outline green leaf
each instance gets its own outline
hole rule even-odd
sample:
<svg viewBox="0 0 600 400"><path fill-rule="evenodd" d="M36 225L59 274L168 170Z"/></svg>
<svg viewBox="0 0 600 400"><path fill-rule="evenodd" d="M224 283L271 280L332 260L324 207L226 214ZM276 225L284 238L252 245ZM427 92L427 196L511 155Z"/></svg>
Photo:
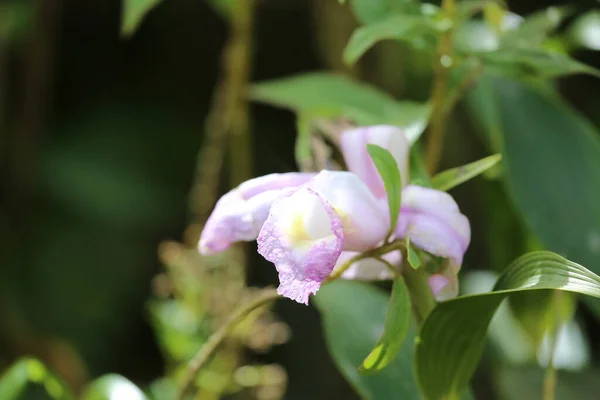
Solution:
<svg viewBox="0 0 600 400"><path fill-rule="evenodd" d="M394 232L400 211L401 203L401 192L402 188L401 175L396 160L389 151L379 146L372 144L367 144L367 150L377 169L383 181L387 194L391 225L390 232Z"/></svg>
<svg viewBox="0 0 600 400"><path fill-rule="evenodd" d="M456 298L440 304L429 314L417 339L416 356L415 360L418 379L424 397L428 399L456 399L465 390L483 352L488 326L495 312L501 303L508 295L528 290L557 289L593 296L600 297L600 277L585 268L554 253L542 251L529 253L521 257L506 268L497 281L493 292Z"/></svg>
<svg viewBox="0 0 600 400"><path fill-rule="evenodd" d="M414 269L416 269L420 268L422 262L417 252L411 247L410 243L410 239L409 235L406 235L405 239L405 243L407 254L407 260L410 266Z"/></svg>
<svg viewBox="0 0 600 400"><path fill-rule="evenodd" d="M352 35L344 51L343 57L346 64L351 65L355 63L360 57L379 41L389 39L394 39L404 41L413 44L426 45L429 39L429 47L433 49L435 46L435 34L436 30L432 20L428 16L420 15L392 15L381 21L363 27L356 30Z"/></svg>
<svg viewBox="0 0 600 400"><path fill-rule="evenodd" d="M501 75L519 79L532 77L551 78L572 74L589 74L595 76L600 77L600 71L592 67L575 60L565 54L542 49L530 48L502 48L496 51L477 54L483 61L488 71Z"/></svg>
<svg viewBox="0 0 600 400"><path fill-rule="evenodd" d="M549 34L553 32L567 16L571 14L572 10L568 7L558 7L552 6L526 17L517 29L505 33L502 38L502 45L515 46L523 47L524 46L540 46L543 41L548 38Z"/></svg>
<svg viewBox="0 0 600 400"><path fill-rule="evenodd" d="M117 374L107 374L93 381L86 389L82 397L82 400L110 400L122 396L130 400L146 400L147 398L143 392L137 386L127 379Z"/></svg>
<svg viewBox="0 0 600 400"><path fill-rule="evenodd" d="M342 374L364 400L420 400L412 369L413 346L403 345L398 355L385 369L374 375L360 375L358 369L366 355L374 348L383 330L389 296L383 291L370 285L353 281L335 281L322 287L314 299L322 317L325 340L333 360ZM414 329L409 329L406 339L407 344L414 342Z"/></svg>
<svg viewBox="0 0 600 400"><path fill-rule="evenodd" d="M502 154L496 154L456 168L449 169L439 173L432 178L432 184L433 188L443 191L447 191L467 181L491 168L499 162L502 158Z"/></svg>
<svg viewBox="0 0 600 400"><path fill-rule="evenodd" d="M554 97L523 84L509 80L485 78L474 90L476 97L467 96L472 113L479 121L483 132L496 132L503 155L503 164L510 194L528 228L537 236L544 247L590 267L595 273L600 273L600 207L600 134L591 123ZM477 101L483 97L490 101L489 108L493 113L481 113Z"/></svg>
<svg viewBox="0 0 600 400"><path fill-rule="evenodd" d="M425 129L431 112L430 104L407 101L398 101L384 92L372 86L349 79L341 75L329 73L308 73L276 80L258 83L251 86L249 93L250 97L254 100L290 109L296 112L314 112L314 110L326 110L331 117L337 116L349 118L361 125L389 124L396 125L404 129L408 139L411 143L415 141Z"/></svg>
<svg viewBox="0 0 600 400"><path fill-rule="evenodd" d="M75 398L61 380L51 373L39 360L31 358L24 358L15 362L0 378L0 399L5 400L17 400L23 398L23 394L30 383L42 385L50 398L60 400L74 400Z"/></svg>
<svg viewBox="0 0 600 400"><path fill-rule="evenodd" d="M408 333L411 311L410 300L407 287L402 277L398 276L395 280L386 314L383 334L373 349L365 359L359 369L359 372L366 374L376 373L386 367L392 362L399 352Z"/></svg>
<svg viewBox="0 0 600 400"><path fill-rule="evenodd" d="M394 14L405 14L411 12L417 12L419 9L419 5L417 1L413 0L351 0L351 4L355 15L362 24L371 24L382 20Z"/></svg>
<svg viewBox="0 0 600 400"><path fill-rule="evenodd" d="M147 13L158 4L162 0L123 0L122 10L121 31L121 36L128 37L132 35L140 24Z"/></svg>
<svg viewBox="0 0 600 400"><path fill-rule="evenodd" d="M526 400L537 399L541 397L541 389L544 384L544 370L534 367L521 367L517 368L504 365L500 365L494 373L494 382L498 400ZM600 391L600 381L597 379L600 374L600 370L595 369L575 373L567 371L561 371L556 383L555 399L562 399L591 400L596 400Z"/></svg>

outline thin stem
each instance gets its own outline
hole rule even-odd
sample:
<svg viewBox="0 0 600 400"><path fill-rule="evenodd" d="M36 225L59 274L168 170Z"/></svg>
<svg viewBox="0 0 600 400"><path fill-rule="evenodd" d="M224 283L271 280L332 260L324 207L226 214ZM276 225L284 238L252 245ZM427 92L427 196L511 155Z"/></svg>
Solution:
<svg viewBox="0 0 600 400"><path fill-rule="evenodd" d="M405 263L405 268L403 268L403 275L408 288L414 315L419 325L421 325L425 320L428 314L432 311L436 304L427 280L427 272L422 267L415 270ZM403 260L407 259L406 254L403 254Z"/></svg>
<svg viewBox="0 0 600 400"><path fill-rule="evenodd" d="M441 155L444 140L447 116L449 114L446 109L445 102L445 95L449 69L452 62L453 44L453 30L455 11L455 4L454 0L443 0L442 5L445 15L451 22L450 28L442 35L438 48L434 82L432 94L433 104L433 108L431 126L426 153L427 169L431 175L436 172Z"/></svg>
<svg viewBox="0 0 600 400"><path fill-rule="evenodd" d="M230 130L230 140L228 144L228 150L230 169L230 180L233 186L237 186L242 182L250 178L252 173L252 151L249 124L249 110L247 97L243 93L250 79L250 72L252 49L252 33L254 22L254 0L237 0L234 17L232 21L232 42L229 56L233 59L229 60L230 90L230 102L232 120Z"/></svg>
<svg viewBox="0 0 600 400"><path fill-rule="evenodd" d="M248 120L247 109L244 98L244 93L249 77L251 35L253 16L253 7L254 1L244 0L237 0L231 22L231 35L222 53L222 75L214 90L213 102L205 123L205 141L198 155L195 180L191 193L191 209L198 221L205 221L212 210L218 191L223 161L227 148L227 140L230 135L235 135L235 147L244 146L249 139L247 135ZM239 158L245 169L251 164L250 156L247 150L242 150L233 154L231 158ZM232 180L237 181L241 178L232 175ZM198 238L191 238L192 242Z"/></svg>
<svg viewBox="0 0 600 400"><path fill-rule="evenodd" d="M246 303L241 305L220 328L211 335L207 341L190 361L187 366L186 374L182 382L178 397L179 400L184 400L189 393L193 386L193 383L198 373L201 369L210 359L224 339L230 334L237 324L252 311L280 297L275 289L265 289L258 295Z"/></svg>
<svg viewBox="0 0 600 400"><path fill-rule="evenodd" d="M363 259L370 258L378 258L382 256L395 250L399 250L403 249L405 245L404 242L399 241L395 241L390 243L387 243L377 248L370 250L364 252L355 256L350 259L339 268L331 273L325 281L327 283L337 279L354 263Z"/></svg>
<svg viewBox="0 0 600 400"><path fill-rule="evenodd" d="M553 326L550 331L550 354L547 366L545 372L543 392L543 400L554 400L555 389L557 382L557 373L554 367L554 360L557 344L561 318L560 313L560 301L563 294L561 290L555 290L553 294L553 302L552 306L555 311Z"/></svg>

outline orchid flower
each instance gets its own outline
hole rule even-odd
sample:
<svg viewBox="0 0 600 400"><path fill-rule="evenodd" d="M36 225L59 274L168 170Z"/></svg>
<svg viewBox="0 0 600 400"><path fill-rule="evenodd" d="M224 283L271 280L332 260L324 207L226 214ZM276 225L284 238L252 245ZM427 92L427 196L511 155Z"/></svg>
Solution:
<svg viewBox="0 0 600 400"><path fill-rule="evenodd" d="M404 184L400 215L393 238L398 239L409 237L412 245L434 255L449 260L444 266L430 277L429 284L436 298L443 299L457 295L457 274L470 239L470 227L467 218L461 213L451 196L444 192L409 184L409 144L400 128L389 126L374 126L344 131L341 138L341 149L349 171L322 171L318 174L298 173L267 175L244 183L221 198L203 230L199 246L201 254L209 254L224 250L234 242L257 240L259 253L274 264L279 274L280 285L277 292L306 305L310 294L316 293L324 280L334 271L341 268L355 255L379 247L388 236L391 225L385 188L375 166L366 149L366 144L376 144L388 150L396 161ZM388 267L401 264L401 252L395 251L377 259L362 259L353 263L340 277L347 279L380 280L393 278L395 272Z"/></svg>

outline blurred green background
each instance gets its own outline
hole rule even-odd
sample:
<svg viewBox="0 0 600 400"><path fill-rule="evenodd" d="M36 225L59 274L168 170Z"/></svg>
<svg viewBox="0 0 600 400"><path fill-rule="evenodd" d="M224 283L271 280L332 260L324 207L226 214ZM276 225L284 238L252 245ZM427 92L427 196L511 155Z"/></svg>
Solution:
<svg viewBox="0 0 600 400"><path fill-rule="evenodd" d="M77 388L93 377L114 371L143 386L165 373L165 363L160 353L147 309L154 277L163 270L156 251L163 240L181 241L189 220L188 194L193 183L198 151L203 144L205 120L219 75L221 52L229 34L228 23L206 0L165 0L149 13L131 38L120 37L121 0L25 0L0 2L0 371L24 354L38 357ZM256 5L252 81L281 77L300 72L327 69L344 71L372 83L402 99L424 100L429 94L430 75L419 73L419 59L402 58L407 52L388 43L379 45L351 72L341 62L341 50L357 23L349 10L339 7L336 0L259 0ZM288 373L287 399L353 398L353 392L335 369L324 346L317 309L282 300L275 309L292 330L292 340L257 359L282 364ZM527 234L499 182L474 180L452 192L472 223L473 239L464 264L464 269L499 269L530 247ZM291 112L253 104L250 110L254 175L296 170L294 158L295 120ZM469 112L459 107L452 120L442 165L453 166L487 155ZM600 80L589 76L574 76L560 80L560 89L567 99L592 121L600 125ZM275 269L250 251L248 286L276 284ZM523 0L508 2L511 11L524 15L558 2ZM582 309L581 314L590 339L600 333L599 323ZM576 58L600 68L600 53L579 50ZM596 1L571 2L580 14L598 5ZM485 397L488 378L477 376L475 386ZM592 354L600 355L600 342L591 340Z"/></svg>

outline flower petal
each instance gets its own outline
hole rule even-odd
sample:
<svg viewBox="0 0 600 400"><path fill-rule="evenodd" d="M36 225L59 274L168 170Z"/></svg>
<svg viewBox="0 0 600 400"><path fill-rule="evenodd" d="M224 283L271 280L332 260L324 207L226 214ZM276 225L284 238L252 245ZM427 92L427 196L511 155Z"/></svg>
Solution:
<svg viewBox="0 0 600 400"><path fill-rule="evenodd" d="M457 271L450 266L445 266L442 271L432 275L429 277L428 282L433 294L437 301L444 301L456 297L458 294L458 280Z"/></svg>
<svg viewBox="0 0 600 400"><path fill-rule="evenodd" d="M377 170L366 149L366 144L375 144L384 148L390 152L397 162L402 178L403 185L407 184L409 180L409 143L401 129L395 126L381 125L375 126L365 127L348 130L343 132L341 138L341 146L345 161L349 170L359 176L377 198L386 198L386 192L381 178Z"/></svg>
<svg viewBox="0 0 600 400"><path fill-rule="evenodd" d="M412 244L434 255L450 259L455 267L459 268L470 241L470 225L468 219L460 211L455 201L449 194L433 189L411 185L404 189L402 195L402 203L399 221L396 230L396 236L401 237L409 236Z"/></svg>
<svg viewBox="0 0 600 400"><path fill-rule="evenodd" d="M386 264L375 258L366 258L355 262L341 275L341 279L354 280L372 281L389 280L394 279L395 275ZM400 251L396 251L384 255L382 258L400 271L400 264L402 259ZM359 252L344 251L341 254L334 268L334 272L352 258L360 254Z"/></svg>
<svg viewBox="0 0 600 400"><path fill-rule="evenodd" d="M206 255L226 250L233 242L255 240L267 216L271 205L285 188L296 187L302 185L317 175L313 173L287 173L285 174L272 174L252 179L243 183L237 188L232 190L223 196L217 203L202 232L198 247L201 254Z"/></svg>
<svg viewBox="0 0 600 400"><path fill-rule="evenodd" d="M389 214L386 203L376 199L366 186L355 174L344 171L321 171L316 177L307 184L316 192L329 202L342 219L344 230L344 250L361 251L371 249L384 240L390 228Z"/></svg>
<svg viewBox="0 0 600 400"><path fill-rule="evenodd" d="M344 236L342 220L329 203L308 186L303 186L287 196L282 197L273 203L269 215L258 236L258 252L269 261L274 263L279 273L280 285L277 293L301 303L308 304L308 295L316 293L322 282L329 274L342 251Z"/></svg>
<svg viewBox="0 0 600 400"><path fill-rule="evenodd" d="M258 252L268 260L274 263L279 273L280 281L279 293L285 296L306 304L311 293L316 293L322 281L330 274L343 250L362 251L374 247L384 239L389 229L389 219L387 212L358 177L351 173L338 171L323 171L308 183L275 201L258 237Z"/></svg>

